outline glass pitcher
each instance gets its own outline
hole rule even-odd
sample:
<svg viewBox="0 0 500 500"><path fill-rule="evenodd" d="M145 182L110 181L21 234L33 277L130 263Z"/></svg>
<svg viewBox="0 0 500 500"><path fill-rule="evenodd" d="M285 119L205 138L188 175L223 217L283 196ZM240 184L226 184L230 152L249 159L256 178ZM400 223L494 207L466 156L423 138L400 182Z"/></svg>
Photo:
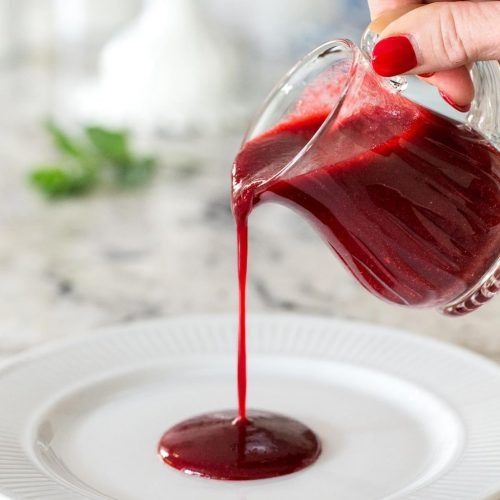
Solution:
<svg viewBox="0 0 500 500"><path fill-rule="evenodd" d="M374 40L367 34L363 53L349 40L335 40L321 45L299 62L275 87L249 127L233 168L233 208L243 199L248 207L267 201L283 203L307 217L363 287L385 300L412 307L436 307L447 315L459 315L471 312L493 297L500 287L500 69L497 62L477 63L471 71L477 93L470 111L459 123L405 97L407 82L402 76L390 79L380 77L372 71L367 53Z"/></svg>

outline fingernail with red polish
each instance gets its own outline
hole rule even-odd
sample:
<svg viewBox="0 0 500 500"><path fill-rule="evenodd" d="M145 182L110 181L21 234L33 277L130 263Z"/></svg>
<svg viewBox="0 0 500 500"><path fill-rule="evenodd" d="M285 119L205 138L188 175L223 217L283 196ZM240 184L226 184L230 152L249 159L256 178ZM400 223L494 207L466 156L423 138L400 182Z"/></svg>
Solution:
<svg viewBox="0 0 500 500"><path fill-rule="evenodd" d="M376 73L382 76L388 77L404 73L417 66L417 60L415 52L409 39L405 36L393 36L380 40L375 46L372 55L372 66Z"/></svg>
<svg viewBox="0 0 500 500"><path fill-rule="evenodd" d="M435 73L436 72L429 72L427 73L422 73L418 74L418 76L424 78L428 78L432 77Z"/></svg>
<svg viewBox="0 0 500 500"><path fill-rule="evenodd" d="M458 111L461 112L468 112L470 109L470 104L464 105L459 105L452 100L448 95L441 91L439 91L439 92L441 96L447 103Z"/></svg>

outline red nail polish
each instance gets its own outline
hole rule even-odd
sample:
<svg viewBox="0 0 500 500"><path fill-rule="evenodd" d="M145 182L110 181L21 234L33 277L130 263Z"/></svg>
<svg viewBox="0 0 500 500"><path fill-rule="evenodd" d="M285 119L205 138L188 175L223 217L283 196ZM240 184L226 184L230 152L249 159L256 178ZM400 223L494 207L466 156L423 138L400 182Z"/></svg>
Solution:
<svg viewBox="0 0 500 500"><path fill-rule="evenodd" d="M435 72L430 72L426 73L421 73L417 75L420 77L425 78L429 78L435 74Z"/></svg>
<svg viewBox="0 0 500 500"><path fill-rule="evenodd" d="M460 112L468 112L470 109L470 104L464 105L459 105L452 100L449 96L440 90L439 92L441 96L445 101L446 102L455 109Z"/></svg>
<svg viewBox="0 0 500 500"><path fill-rule="evenodd" d="M404 73L417 66L417 60L415 52L409 39L405 36L393 36L380 40L375 46L372 55L372 67L379 75L387 77Z"/></svg>

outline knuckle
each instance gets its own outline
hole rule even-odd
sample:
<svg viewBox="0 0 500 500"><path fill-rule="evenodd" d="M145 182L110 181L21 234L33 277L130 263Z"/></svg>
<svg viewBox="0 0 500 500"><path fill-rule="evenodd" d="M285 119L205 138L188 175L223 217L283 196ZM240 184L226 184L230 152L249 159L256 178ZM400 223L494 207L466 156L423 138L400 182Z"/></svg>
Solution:
<svg viewBox="0 0 500 500"><path fill-rule="evenodd" d="M451 3L443 3L439 5L434 3L438 11L437 16L439 24L439 37L438 42L443 55L451 66L457 67L465 64L473 58L464 42L467 34L462 30L467 28L468 22L466 19L468 9L458 8Z"/></svg>
<svg viewBox="0 0 500 500"><path fill-rule="evenodd" d="M499 59L500 49L500 1L490 1L486 2L480 2L475 5L476 18L472 21L477 28L476 45L477 49L474 55L477 56L480 54L484 55L486 59Z"/></svg>

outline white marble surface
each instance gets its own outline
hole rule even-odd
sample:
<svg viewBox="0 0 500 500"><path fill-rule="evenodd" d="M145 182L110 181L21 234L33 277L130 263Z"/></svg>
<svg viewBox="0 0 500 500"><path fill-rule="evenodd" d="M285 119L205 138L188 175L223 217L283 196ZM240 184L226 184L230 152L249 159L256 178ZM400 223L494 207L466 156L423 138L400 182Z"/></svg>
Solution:
<svg viewBox="0 0 500 500"><path fill-rule="evenodd" d="M211 312L236 312L235 237L229 206L229 175L231 162L238 145L238 137L198 139L184 142L160 141L157 146L162 158L159 175L151 187L133 194L99 193L91 197L55 203L47 203L28 187L25 178L28 165L51 156L38 121L20 119L35 112L23 100L18 98L1 118L0 152L2 163L0 178L0 357L8 357L35 345L54 339L78 335L100 326L159 317ZM251 253L248 310L277 312L290 311L356 319L392 325L462 345L500 361L500 298L471 315L457 319L446 318L431 310L415 311L384 304L360 288L307 225L289 210L265 205L254 213L251 222ZM2 85L0 99L5 104L14 88ZM44 92L43 86L29 92ZM186 162L197 169L182 167Z"/></svg>

